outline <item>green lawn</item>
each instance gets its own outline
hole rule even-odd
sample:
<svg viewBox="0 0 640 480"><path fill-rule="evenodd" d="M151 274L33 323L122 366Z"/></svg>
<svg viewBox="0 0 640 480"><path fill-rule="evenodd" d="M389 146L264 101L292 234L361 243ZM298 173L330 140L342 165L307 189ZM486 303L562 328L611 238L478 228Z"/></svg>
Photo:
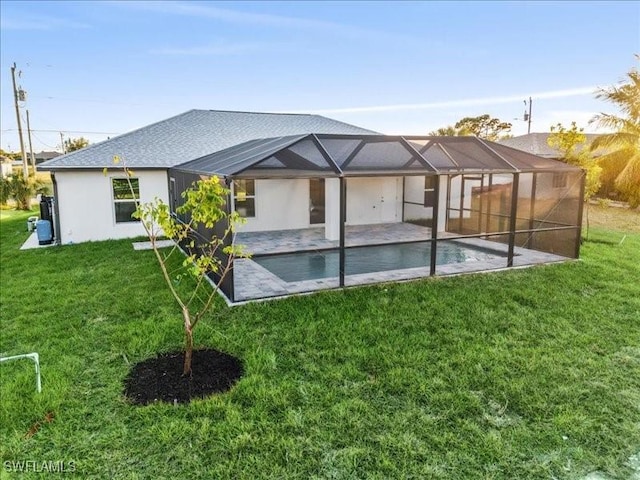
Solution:
<svg viewBox="0 0 640 480"><path fill-rule="evenodd" d="M592 228L579 262L501 272L329 292L227 309L220 300L218 314L198 326L196 344L222 349L243 359L247 373L230 392L186 405L130 406L122 396L122 383L132 363L182 346L180 312L169 298L151 252L134 252L129 241L91 243L22 252L17 249L26 237L26 214L1 212L1 355L38 351L42 357L43 393L35 394L32 363L20 361L0 365L0 445L2 460L0 477L9 477L6 461L73 461L77 478L169 479L256 478L466 478L521 479L582 478L597 469L612 478L637 478L640 472L631 457L640 453L640 235Z"/></svg>

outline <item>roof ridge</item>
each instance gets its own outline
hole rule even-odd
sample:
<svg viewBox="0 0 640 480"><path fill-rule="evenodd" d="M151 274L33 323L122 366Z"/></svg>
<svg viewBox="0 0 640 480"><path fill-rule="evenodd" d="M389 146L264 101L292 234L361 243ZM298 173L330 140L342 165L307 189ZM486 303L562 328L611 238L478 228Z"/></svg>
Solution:
<svg viewBox="0 0 640 480"><path fill-rule="evenodd" d="M208 109L194 109L195 111L202 112L207 112L230 113L250 114L263 115L276 115L299 116L320 116L316 114L298 113L276 112L262 112L239 110L230 110Z"/></svg>

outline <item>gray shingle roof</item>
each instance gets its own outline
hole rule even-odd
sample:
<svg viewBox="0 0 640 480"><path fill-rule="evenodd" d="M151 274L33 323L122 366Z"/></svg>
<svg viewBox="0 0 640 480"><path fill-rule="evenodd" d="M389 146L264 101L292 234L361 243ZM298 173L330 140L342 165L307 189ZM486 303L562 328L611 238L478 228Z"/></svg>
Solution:
<svg viewBox="0 0 640 480"><path fill-rule="evenodd" d="M296 114L283 114L204 110L191 110L184 113L59 157L41 164L40 168L46 170L71 169L100 169L113 166L113 155L119 155L131 168L167 168L181 164L254 139L315 133L344 134L371 134L375 132L318 115Z"/></svg>
<svg viewBox="0 0 640 480"><path fill-rule="evenodd" d="M506 139L500 140L497 143L519 150L546 158L558 159L563 155L558 150L553 148L548 145L547 140L550 134L548 131L544 133L532 133ZM599 135L595 134L585 134L586 138L586 144L590 143Z"/></svg>

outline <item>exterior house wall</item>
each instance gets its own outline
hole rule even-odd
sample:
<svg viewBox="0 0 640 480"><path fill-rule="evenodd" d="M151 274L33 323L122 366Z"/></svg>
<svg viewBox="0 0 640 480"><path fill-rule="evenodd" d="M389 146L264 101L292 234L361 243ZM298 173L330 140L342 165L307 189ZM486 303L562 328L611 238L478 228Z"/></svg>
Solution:
<svg viewBox="0 0 640 480"><path fill-rule="evenodd" d="M242 231L250 232L310 228L310 195L308 179L256 179L255 184L255 217L247 218L245 224L238 228ZM402 179L398 177L347 178L347 225L387 223L401 221L402 209ZM325 210L328 223L327 236L334 239L339 233L339 179L325 179L326 201Z"/></svg>
<svg viewBox="0 0 640 480"><path fill-rule="evenodd" d="M61 231L56 233L61 244L66 244L78 242L135 237L146 234L140 222L116 223L111 178L126 178L121 172L110 172L105 176L102 171L56 171L55 176L57 187L57 204ZM141 202L150 202L156 197L168 202L167 175L165 170L136 170L134 176L139 179L140 198Z"/></svg>
<svg viewBox="0 0 640 480"><path fill-rule="evenodd" d="M309 179L257 179L255 183L255 217L247 218L247 222L238 229L242 231L253 232L257 231L280 230L306 228L310 226L309 197Z"/></svg>
<svg viewBox="0 0 640 480"><path fill-rule="evenodd" d="M347 208L346 225L360 225L398 222L402 221L402 177L368 177L366 178L347 178Z"/></svg>
<svg viewBox="0 0 640 480"><path fill-rule="evenodd" d="M405 210L404 214L405 220L410 220L433 219L433 207L424 207L425 195L425 176L409 176L405 178L404 185L405 192L404 193L405 205Z"/></svg>

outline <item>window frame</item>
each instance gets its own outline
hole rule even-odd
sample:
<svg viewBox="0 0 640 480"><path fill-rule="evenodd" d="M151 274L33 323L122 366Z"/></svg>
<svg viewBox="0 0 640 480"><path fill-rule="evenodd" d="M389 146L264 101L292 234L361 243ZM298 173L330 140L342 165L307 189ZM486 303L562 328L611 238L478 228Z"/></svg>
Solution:
<svg viewBox="0 0 640 480"><path fill-rule="evenodd" d="M116 225L122 225L141 222L140 220L132 217L127 220L118 220L118 215L116 207L117 204L134 204L134 211L140 201L140 177L130 177L130 178L119 176L115 176L110 178L110 183L112 199L112 207L114 223ZM115 185L116 181L121 181L128 182L128 180L137 182L137 192L134 191L134 199L127 198L123 199L116 198L116 194Z"/></svg>
<svg viewBox="0 0 640 480"><path fill-rule="evenodd" d="M241 218L256 218L257 214L256 203L256 179L233 179L233 210L238 213ZM238 182L252 182L253 186L253 194L244 193L243 197L241 201L249 200L253 200L253 215L241 215L237 208L237 202L239 197L238 192ZM244 188L243 191L249 190L248 188Z"/></svg>

